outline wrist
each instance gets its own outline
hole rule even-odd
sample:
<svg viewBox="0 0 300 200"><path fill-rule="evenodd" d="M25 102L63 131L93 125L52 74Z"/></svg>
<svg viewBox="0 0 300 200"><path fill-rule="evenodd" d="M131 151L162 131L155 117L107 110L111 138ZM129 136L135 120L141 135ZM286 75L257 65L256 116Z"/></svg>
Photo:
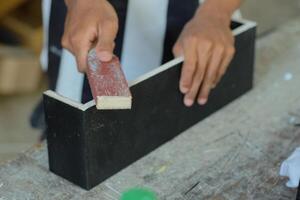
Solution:
<svg viewBox="0 0 300 200"><path fill-rule="evenodd" d="M101 2L106 1L108 0L64 0L67 8L69 8L75 3L79 3L83 6L86 5L93 5L94 2L95 4L95 1Z"/></svg>
<svg viewBox="0 0 300 200"><path fill-rule="evenodd" d="M230 24L232 14L238 8L240 4L240 0L206 0L198 9L195 15L195 16L200 18L205 17L214 18L221 21L221 22L226 24Z"/></svg>

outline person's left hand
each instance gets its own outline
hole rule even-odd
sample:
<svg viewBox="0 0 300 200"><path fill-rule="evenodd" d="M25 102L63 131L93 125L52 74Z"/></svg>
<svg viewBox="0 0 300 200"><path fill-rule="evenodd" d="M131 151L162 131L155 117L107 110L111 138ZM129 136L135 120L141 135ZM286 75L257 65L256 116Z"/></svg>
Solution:
<svg viewBox="0 0 300 200"><path fill-rule="evenodd" d="M234 43L234 38L230 28L230 15L226 13L222 13L222 10L203 6L198 11L192 19L185 26L181 34L173 48L173 52L176 57L183 55L184 57L184 61L181 74L179 86L180 90L184 95L184 103L187 107L193 105L195 99L200 105L204 105L207 101L211 89L215 87L222 77L226 70L235 52Z"/></svg>

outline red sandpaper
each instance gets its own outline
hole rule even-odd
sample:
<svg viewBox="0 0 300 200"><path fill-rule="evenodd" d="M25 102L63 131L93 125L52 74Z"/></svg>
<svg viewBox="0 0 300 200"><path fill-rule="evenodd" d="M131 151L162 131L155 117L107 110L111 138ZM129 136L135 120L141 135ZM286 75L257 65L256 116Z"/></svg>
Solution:
<svg viewBox="0 0 300 200"><path fill-rule="evenodd" d="M121 68L119 60L116 56L113 56L112 60L108 62L101 62L97 57L95 50L90 50L88 57L88 64L87 75L88 79L91 89L93 97L96 103L98 109L131 109L131 94L124 74Z"/></svg>

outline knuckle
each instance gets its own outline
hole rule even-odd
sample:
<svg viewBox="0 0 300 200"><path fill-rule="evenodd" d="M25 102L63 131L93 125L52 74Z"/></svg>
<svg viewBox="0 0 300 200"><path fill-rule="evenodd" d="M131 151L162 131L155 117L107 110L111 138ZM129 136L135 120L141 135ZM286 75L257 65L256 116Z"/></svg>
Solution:
<svg viewBox="0 0 300 200"><path fill-rule="evenodd" d="M221 53L224 52L225 48L226 47L222 44L217 44L216 43L215 48L216 51Z"/></svg>
<svg viewBox="0 0 300 200"><path fill-rule="evenodd" d="M82 62L78 69L80 73L81 72L83 73L87 71L87 63L83 61Z"/></svg>
<svg viewBox="0 0 300 200"><path fill-rule="evenodd" d="M100 39L97 44L96 46L96 50L102 51L103 50L108 48L108 46L109 48L111 44L107 41L102 39L103 38L99 37Z"/></svg>
<svg viewBox="0 0 300 200"><path fill-rule="evenodd" d="M198 65L197 74L196 75L198 79L202 79L204 75L204 71L203 67L199 66Z"/></svg>
<svg viewBox="0 0 300 200"><path fill-rule="evenodd" d="M235 54L235 50L236 51L234 46L231 46L227 48L227 51L230 56L231 54L231 56Z"/></svg>
<svg viewBox="0 0 300 200"><path fill-rule="evenodd" d="M173 54L175 54L179 53L179 45L177 43L173 46L172 50Z"/></svg>
<svg viewBox="0 0 300 200"><path fill-rule="evenodd" d="M188 87L190 87L190 83L186 80L185 81L184 79L180 81L181 88L182 87L190 88Z"/></svg>
<svg viewBox="0 0 300 200"><path fill-rule="evenodd" d="M74 35L70 37L69 40L72 45L75 45L79 43L81 39L82 38L76 35Z"/></svg>
<svg viewBox="0 0 300 200"><path fill-rule="evenodd" d="M187 65L184 70L186 71L184 72L189 75L188 76L185 77L188 79L192 78L189 76L191 74L192 74L194 70L193 69L190 65Z"/></svg>
<svg viewBox="0 0 300 200"><path fill-rule="evenodd" d="M187 71L193 71L194 67L194 62L191 61L193 60L186 60L184 64L184 70Z"/></svg>
<svg viewBox="0 0 300 200"><path fill-rule="evenodd" d="M78 62L77 68L78 72L84 73L83 72L85 71L84 67L83 67L81 62L79 62L81 61L77 59L77 64Z"/></svg>
<svg viewBox="0 0 300 200"><path fill-rule="evenodd" d="M206 37L204 37L202 36L199 41L200 41L200 48L204 48L209 49L213 46L213 44L212 40Z"/></svg>
<svg viewBox="0 0 300 200"><path fill-rule="evenodd" d="M103 21L102 24L103 27L106 28L114 30L117 30L118 28L118 22L115 18L111 17L112 18L108 18Z"/></svg>
<svg viewBox="0 0 300 200"><path fill-rule="evenodd" d="M78 71L81 73L83 73L85 71L84 68L80 67L78 67Z"/></svg>
<svg viewBox="0 0 300 200"><path fill-rule="evenodd" d="M172 48L172 53L174 54L178 54L176 53L178 52L175 47Z"/></svg>
<svg viewBox="0 0 300 200"><path fill-rule="evenodd" d="M197 73L200 74L204 74L205 70L205 66L206 67L203 63L199 62L198 61L197 68Z"/></svg>
<svg viewBox="0 0 300 200"><path fill-rule="evenodd" d="M206 77L206 83L209 85L211 85L215 79L216 75L215 73L208 73Z"/></svg>
<svg viewBox="0 0 300 200"><path fill-rule="evenodd" d="M212 86L215 79L211 77L208 78L206 83L208 88L211 88L211 84Z"/></svg>
<svg viewBox="0 0 300 200"><path fill-rule="evenodd" d="M189 44L196 43L198 39L197 35L196 34L193 34L189 35L189 36L185 38L184 42L189 43Z"/></svg>
<svg viewBox="0 0 300 200"><path fill-rule="evenodd" d="M212 42L212 41L209 37L202 34L199 34L198 37L201 42L201 43L206 44L211 44Z"/></svg>
<svg viewBox="0 0 300 200"><path fill-rule="evenodd" d="M64 35L61 40L61 43L62 47L67 48L69 47L69 41L65 35Z"/></svg>

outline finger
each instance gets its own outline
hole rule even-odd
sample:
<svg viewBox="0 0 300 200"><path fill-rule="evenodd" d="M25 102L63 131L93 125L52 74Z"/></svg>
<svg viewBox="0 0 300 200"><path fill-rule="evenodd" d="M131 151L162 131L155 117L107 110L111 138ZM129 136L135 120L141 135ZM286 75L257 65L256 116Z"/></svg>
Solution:
<svg viewBox="0 0 300 200"><path fill-rule="evenodd" d="M173 47L172 51L175 58L179 57L183 55L183 51L179 41L177 41L175 45Z"/></svg>
<svg viewBox="0 0 300 200"><path fill-rule="evenodd" d="M235 52L235 48L233 47L229 47L227 50L226 54L224 58L221 63L220 68L217 74L217 77L214 84L216 85L218 84L225 73L233 57Z"/></svg>
<svg viewBox="0 0 300 200"><path fill-rule="evenodd" d="M195 75L194 74L192 85L190 91L185 95L184 102L186 106L190 106L193 104L196 97L199 91L200 86L202 82L206 69L208 61L210 57L211 44L209 43L204 43L198 46L198 53L197 67Z"/></svg>
<svg viewBox="0 0 300 200"><path fill-rule="evenodd" d="M65 21L64 25L65 29L63 35L61 39L61 44L63 48L67 49L71 52L73 53L70 46L69 34L70 36L68 29L69 19L69 15L67 15Z"/></svg>
<svg viewBox="0 0 300 200"><path fill-rule="evenodd" d="M82 46L82 47L79 52L78 52L76 57L78 70L81 72L86 72L87 66L87 60L88 52L90 49L90 45L88 46Z"/></svg>
<svg viewBox="0 0 300 200"><path fill-rule="evenodd" d="M73 50L72 52L71 44L69 43L71 43L67 33L65 32L62 37L61 42L62 47L68 50L72 53L74 54Z"/></svg>
<svg viewBox="0 0 300 200"><path fill-rule="evenodd" d="M222 59L224 51L224 47L221 45L219 45L215 47L212 53L212 55L209 61L209 64L206 70L204 80L198 96L198 102L200 105L204 105L207 102L210 91L213 85L214 79L215 81L217 71Z"/></svg>
<svg viewBox="0 0 300 200"><path fill-rule="evenodd" d="M84 32L78 32L75 36L75 34L70 37L69 38L70 43L71 51L74 55L76 58L77 63L77 67L80 72L85 72L87 67L87 59L88 51L90 50L94 40L95 40L96 36L96 30L91 29Z"/></svg>
<svg viewBox="0 0 300 200"><path fill-rule="evenodd" d="M200 85L203 78L204 74L201 68L199 67L197 67L196 72L194 76L193 81L191 88L187 94L185 95L184 100L184 104L187 106L192 106L194 102L196 96L199 90Z"/></svg>
<svg viewBox="0 0 300 200"><path fill-rule="evenodd" d="M96 47L96 52L100 60L106 62L111 60L112 59L114 46L115 46L114 41L117 34L118 29L117 24L112 21L105 21L100 24L98 32L98 41Z"/></svg>
<svg viewBox="0 0 300 200"><path fill-rule="evenodd" d="M187 93L190 89L194 73L196 68L196 61L197 55L196 42L192 41L187 41L183 43L183 47L184 61L183 66L181 71L181 75L179 85L180 90L183 94Z"/></svg>

